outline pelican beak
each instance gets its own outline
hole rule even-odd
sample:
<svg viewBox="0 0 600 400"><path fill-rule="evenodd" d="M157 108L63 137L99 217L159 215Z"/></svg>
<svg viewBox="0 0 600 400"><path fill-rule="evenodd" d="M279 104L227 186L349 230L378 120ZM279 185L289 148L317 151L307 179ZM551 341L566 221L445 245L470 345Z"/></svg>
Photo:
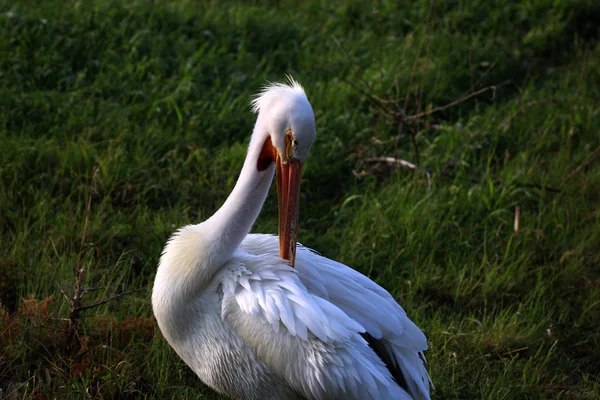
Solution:
<svg viewBox="0 0 600 400"><path fill-rule="evenodd" d="M279 237L280 257L289 261L291 267L294 267L295 261L298 232L299 208L301 176L302 164L300 160L290 157L284 161L278 154L276 162L276 173L277 191L279 207Z"/></svg>

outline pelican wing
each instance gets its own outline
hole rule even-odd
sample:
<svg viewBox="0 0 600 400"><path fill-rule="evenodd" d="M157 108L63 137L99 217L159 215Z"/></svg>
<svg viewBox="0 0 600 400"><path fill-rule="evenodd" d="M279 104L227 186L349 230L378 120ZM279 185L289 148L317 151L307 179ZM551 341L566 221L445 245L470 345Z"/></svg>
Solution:
<svg viewBox="0 0 600 400"><path fill-rule="evenodd" d="M364 337L368 339L373 349L387 364L397 381L403 385L414 398L430 399L429 388L431 381L421 358L428 346L425 335L408 317L402 308L387 291L364 275L342 264L326 258L303 246L298 246L295 269L302 284L314 295L331 303L364 328ZM277 237L269 235L256 235L249 235L243 244L253 251L259 251L263 254L278 255Z"/></svg>
<svg viewBox="0 0 600 400"><path fill-rule="evenodd" d="M222 317L238 335L247 347L278 376L306 398L323 399L342 398L353 399L409 399L408 395L394 380L383 362L371 349L361 335L365 330L363 326L330 301L310 291L299 278L299 273L278 257L267 252L259 255L240 250L227 265L222 280L223 290Z"/></svg>

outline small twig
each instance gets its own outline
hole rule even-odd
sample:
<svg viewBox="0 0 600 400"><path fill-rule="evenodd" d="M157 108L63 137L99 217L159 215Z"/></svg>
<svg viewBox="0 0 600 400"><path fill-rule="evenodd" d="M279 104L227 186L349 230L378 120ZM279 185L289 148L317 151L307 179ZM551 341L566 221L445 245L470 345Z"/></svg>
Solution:
<svg viewBox="0 0 600 400"><path fill-rule="evenodd" d="M101 313L91 313L89 314L82 314L81 313L80 318L87 318L92 317L105 316L105 314ZM89 330L89 328L85 329L88 330Z"/></svg>
<svg viewBox="0 0 600 400"><path fill-rule="evenodd" d="M406 119L406 112L411 95L411 90L417 67L423 46L424 40L423 38L419 43L417 54L412 67L406 95L404 98L404 102L403 107L398 109L393 115L398 124L398 134L395 141L394 148L394 154L397 150L399 140L403 131L404 123ZM430 0L429 8L424 26L424 37L426 37L429 30L432 18L435 14L434 6L435 4L435 0ZM418 166L419 163L419 152L418 145L416 141L416 132L412 129L408 131L415 154L415 161ZM425 67L426 68L429 61L429 48L430 50L431 37L429 37L427 41L427 47ZM419 111L421 107L422 93L421 90L421 96L417 99L418 109ZM418 85L414 90L413 97L416 98L419 91ZM406 47L406 45L402 53L404 54ZM424 74L422 79L426 79ZM422 87L423 81L421 81L421 89Z"/></svg>
<svg viewBox="0 0 600 400"><path fill-rule="evenodd" d="M73 340L77 333L77 328L79 323L80 317L80 309L82 301L82 296L83 286L85 274L85 271L82 267L79 271L78 279L73 298L69 301L70 305L69 319L69 323L67 335L67 350L72 352L73 348Z"/></svg>
<svg viewBox="0 0 600 400"><path fill-rule="evenodd" d="M395 113L387 108L384 104L391 103L371 93L367 92L358 86L352 81L341 76L337 78L350 86L362 95L372 104L377 107L386 115L394 115ZM333 71L329 69L320 67L312 67L316 70L323 71L330 73L333 73Z"/></svg>
<svg viewBox="0 0 600 400"><path fill-rule="evenodd" d="M550 192L557 193L561 193L561 189L554 188L550 186L546 185L534 184L524 184L520 186L533 188L543 190Z"/></svg>
<svg viewBox="0 0 600 400"><path fill-rule="evenodd" d="M68 318L46 318L50 320L61 321L68 321L67 336L66 346L68 351L72 353L74 351L75 339L78 335L78 328L81 318L92 316L94 314L82 314L83 311L98 307L127 295L140 291L140 289L119 293L103 300L87 305L83 305L83 298L86 293L98 291L106 287L84 288L85 274L85 269L80 269L74 290L74 294L72 298L67 295L62 288L58 288L69 305L69 313Z"/></svg>
<svg viewBox="0 0 600 400"><path fill-rule="evenodd" d="M89 215L91 211L92 192L96 192L96 181L99 169L96 165L92 171L91 183L91 187L89 187L88 195L86 203L85 215L84 224L82 231L80 245L79 253L74 267L74 273L78 273L76 272L80 265L81 259L83 252L87 231L89 220Z"/></svg>
<svg viewBox="0 0 600 400"><path fill-rule="evenodd" d="M392 157L374 157L365 159L362 161L373 163L380 162L397 165L422 172L426 174L429 182L431 176L434 172L420 167L414 164L404 160ZM531 184L523 184L517 183L516 186L533 188L555 193L560 193L561 189L554 188L547 185ZM442 170L436 172L440 174L440 175L449 179L456 179L457 175L447 171ZM473 177L468 177L465 179L474 184L480 184L479 180ZM353 171L354 175L358 177L363 176L368 174L368 172L361 173ZM493 184L502 185L505 183L500 180L496 180Z"/></svg>
<svg viewBox="0 0 600 400"><path fill-rule="evenodd" d="M407 168L416 170L419 169L416 165L407 161L400 159L392 157L371 157L373 158L368 158L363 161L368 162L383 162L391 164L397 164Z"/></svg>
<svg viewBox="0 0 600 400"><path fill-rule="evenodd" d="M87 288L83 289L83 293L85 294L91 292L93 292L105 289L106 287L102 286L104 287L91 288Z"/></svg>
<svg viewBox="0 0 600 400"><path fill-rule="evenodd" d="M435 0L430 0L430 2L425 30L424 34L428 37L426 46L425 57L425 61L422 67L422 70L426 71L428 67L430 60L430 51L433 35L427 35L428 31L432 28L434 24L434 20L436 12L435 7ZM417 87L415 93L415 98L417 106L417 112L420 112L423 98L424 82L427 74L422 74L420 83ZM413 140L413 145L417 154L416 164L419 165L418 158L418 151L416 141ZM416 133L412 131L409 133L414 137Z"/></svg>
<svg viewBox="0 0 600 400"><path fill-rule="evenodd" d="M137 292L141 290L141 289L131 291L119 293L106 299L89 305L83 306L78 307L77 309L78 311L82 311L87 309L94 308L107 303L111 301L115 300L123 296Z"/></svg>
<svg viewBox="0 0 600 400"><path fill-rule="evenodd" d="M37 326L37 327L47 329L53 330L57 332L61 332L64 333L64 329L56 328L57 327L52 327L47 325L42 324Z"/></svg>
<svg viewBox="0 0 600 400"><path fill-rule="evenodd" d="M339 41L335 36L332 36L333 39L346 58L350 65L351 65L355 75L365 86L370 92L370 93L374 93L375 92L373 88L368 81L367 81L360 75L360 71L355 62L354 62L349 54L343 47Z"/></svg>
<svg viewBox="0 0 600 400"><path fill-rule="evenodd" d="M574 175L580 171L590 163L594 158L600 150L600 146L599 146L591 152L577 168L568 175L565 179L565 181L567 181Z"/></svg>
<svg viewBox="0 0 600 400"><path fill-rule="evenodd" d="M432 114L437 112L442 111L457 105L471 98L491 90L493 91L493 98L495 98L495 92L498 87L508 82L504 82L499 85L494 85L483 88L475 92L471 93L456 100L443 106L437 107L428 111L420 113L405 117L405 120L413 120L421 118Z"/></svg>
<svg viewBox="0 0 600 400"><path fill-rule="evenodd" d="M513 355L511 354L517 353L528 350L530 348L527 346L525 346L523 347L509 351L501 355L504 356L502 357L509 355Z"/></svg>
<svg viewBox="0 0 600 400"><path fill-rule="evenodd" d="M418 165L419 165L419 151L418 146L416 140L416 133L412 130L414 129L410 129L410 133L411 143L412 143L415 154L415 164Z"/></svg>
<svg viewBox="0 0 600 400"><path fill-rule="evenodd" d="M402 135L404 124L401 120L398 124L398 128L396 138L395 136L394 149L394 153L397 153L398 146L399 140Z"/></svg>
<svg viewBox="0 0 600 400"><path fill-rule="evenodd" d="M400 159L392 157L371 157L373 158L368 158L363 161L373 163L382 162L401 166L410 169L424 173L426 175L428 183L428 189L431 190L431 174L428 170L421 168L416 165L405 160Z"/></svg>
<svg viewBox="0 0 600 400"><path fill-rule="evenodd" d="M469 89L465 92L464 92L462 96L468 95L468 94L473 92L479 85L483 80L495 66L496 62L494 61L486 70L486 71L481 74L475 83L473 83Z"/></svg>
<svg viewBox="0 0 600 400"><path fill-rule="evenodd" d="M44 319L48 320L57 321L69 321L69 318L50 317L45 317Z"/></svg>
<svg viewBox="0 0 600 400"><path fill-rule="evenodd" d="M66 301L70 303L71 301L71 300L66 294L62 288L59 288L59 289L61 293L65 299Z"/></svg>
<svg viewBox="0 0 600 400"><path fill-rule="evenodd" d="M408 84L408 88L403 108L402 109L402 113L405 114L407 109L410 97L413 80L416 72L419 59L420 58L423 45L424 41L423 39L419 41L419 45L414 62L412 68L410 78ZM427 32L428 32L434 1L430 1L428 12L426 18L423 36L426 36ZM417 88L414 92L414 97L416 97Z"/></svg>
<svg viewBox="0 0 600 400"><path fill-rule="evenodd" d="M383 61L382 38L382 33L381 14L379 10L375 8L374 8L373 12L377 15L377 28L378 26L377 38L379 54L379 67L380 79L382 83L384 78L383 73Z"/></svg>
<svg viewBox="0 0 600 400"><path fill-rule="evenodd" d="M566 99L552 98L550 99L543 99L531 101L525 104L518 109L512 114L504 120L501 124L502 127L507 128L512 120L517 116L526 110L526 109L536 105L548 103L557 103L566 101Z"/></svg>
<svg viewBox="0 0 600 400"><path fill-rule="evenodd" d="M583 79L585 73L587 61L587 52L584 51L583 56L583 63L578 82L578 87L576 92L575 95L576 99L578 97L580 92L581 92L582 87Z"/></svg>

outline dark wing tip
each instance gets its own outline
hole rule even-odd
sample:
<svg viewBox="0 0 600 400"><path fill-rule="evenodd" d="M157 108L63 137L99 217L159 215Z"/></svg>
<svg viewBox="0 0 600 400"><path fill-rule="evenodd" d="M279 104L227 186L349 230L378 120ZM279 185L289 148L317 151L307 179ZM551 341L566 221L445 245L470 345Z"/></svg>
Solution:
<svg viewBox="0 0 600 400"><path fill-rule="evenodd" d="M389 353L386 349L384 343L380 340L375 338L366 332L367 333L361 333L361 335L367 342L369 346L377 355L384 363L394 379L396 383L408 392L410 391L407 385L406 380L400 368L397 360L395 360L394 355Z"/></svg>

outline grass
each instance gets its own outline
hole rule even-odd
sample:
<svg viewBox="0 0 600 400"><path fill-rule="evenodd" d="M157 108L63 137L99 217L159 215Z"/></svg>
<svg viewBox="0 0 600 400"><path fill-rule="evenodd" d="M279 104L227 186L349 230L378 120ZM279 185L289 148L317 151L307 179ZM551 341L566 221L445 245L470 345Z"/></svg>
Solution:
<svg viewBox="0 0 600 400"><path fill-rule="evenodd" d="M176 1L0 1L0 390L25 398L217 398L182 363L163 339L151 314L150 293L161 247L176 227L208 218L222 203L235 183L254 121L247 102L267 80L281 81L288 72L304 84L316 113L318 136L304 170L300 240L305 244L372 277L390 291L429 337L428 367L436 387L434 398L534 399L539 398L600 398L600 194L600 36L598 3L590 0L514 2L508 0L459 2L393 1L223 3ZM138 291L94 309L81 322L78 349L66 351L64 319L70 307L59 291L74 283L79 268L86 268L86 286L103 288L87 296L86 305L128 290ZM276 232L276 197L271 194L255 227L256 232ZM391 157L416 162L415 146L419 151L419 171L365 161L373 157ZM431 111L493 84L489 90L436 112ZM425 115L404 121L399 115ZM515 230L516 207L521 211Z"/></svg>

